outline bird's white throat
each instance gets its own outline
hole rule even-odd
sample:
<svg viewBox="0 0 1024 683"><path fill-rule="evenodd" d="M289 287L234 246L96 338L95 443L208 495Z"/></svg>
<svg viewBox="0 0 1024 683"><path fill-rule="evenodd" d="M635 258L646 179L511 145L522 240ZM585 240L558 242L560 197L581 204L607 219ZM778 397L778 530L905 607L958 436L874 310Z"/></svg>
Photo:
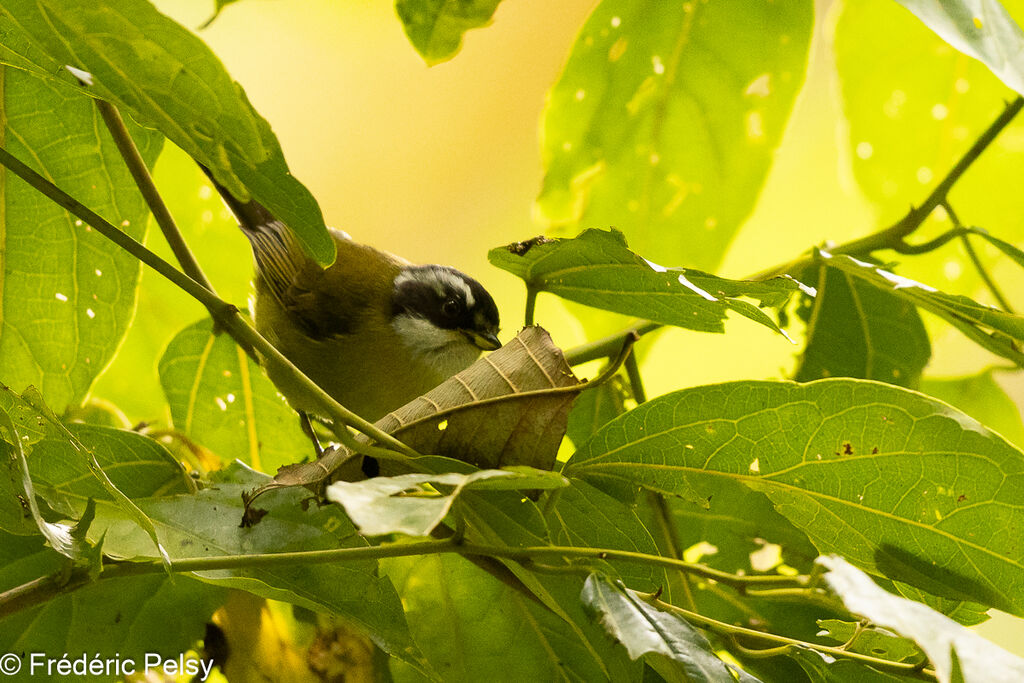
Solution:
<svg viewBox="0 0 1024 683"><path fill-rule="evenodd" d="M475 361L480 356L480 349L473 344L461 333L455 330L442 329L424 318L407 314L399 314L392 319L392 326L401 341L412 350L418 358L441 376L446 378L463 370Z"/></svg>

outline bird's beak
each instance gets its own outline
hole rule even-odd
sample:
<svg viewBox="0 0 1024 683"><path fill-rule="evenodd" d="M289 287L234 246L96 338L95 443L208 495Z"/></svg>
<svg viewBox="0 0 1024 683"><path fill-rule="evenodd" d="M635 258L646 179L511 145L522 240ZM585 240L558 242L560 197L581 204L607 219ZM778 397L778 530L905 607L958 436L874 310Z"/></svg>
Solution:
<svg viewBox="0 0 1024 683"><path fill-rule="evenodd" d="M494 333L486 332L482 333L474 330L462 330L463 334L477 347L488 351L500 348L502 345L500 341Z"/></svg>

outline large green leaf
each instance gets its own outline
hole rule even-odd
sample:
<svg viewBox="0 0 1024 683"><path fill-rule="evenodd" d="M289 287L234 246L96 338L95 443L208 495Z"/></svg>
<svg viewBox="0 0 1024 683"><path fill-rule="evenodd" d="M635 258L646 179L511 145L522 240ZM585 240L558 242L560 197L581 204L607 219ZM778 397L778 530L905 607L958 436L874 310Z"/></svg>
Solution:
<svg viewBox="0 0 1024 683"><path fill-rule="evenodd" d="M206 319L185 327L169 344L159 363L160 380L170 408L174 427L227 462L238 459L259 470L271 473L281 466L293 463L312 453L311 443L301 431L296 413L288 406L262 371L227 334L213 334L211 321Z"/></svg>
<svg viewBox="0 0 1024 683"><path fill-rule="evenodd" d="M160 443L138 433L93 425L80 424L70 426L75 438L92 451L99 466L122 493L132 499L147 497L187 493L193 485L182 467ZM32 477L40 493L52 508L69 516L76 516L85 500L92 498L99 504L117 507L118 501L93 474L86 459L69 439L47 438L35 444L29 461Z"/></svg>
<svg viewBox="0 0 1024 683"><path fill-rule="evenodd" d="M102 236L81 226L66 211L9 172L0 172L0 380L19 392L32 384L41 390L48 404L58 412L81 401L93 381L113 356L132 318L140 267L137 260L113 247ZM70 87L23 70L0 66L0 145L135 238L144 235L147 210L91 100L74 92ZM146 163L152 165L161 149L161 136L128 123ZM0 9L0 37L5 33Z"/></svg>
<svg viewBox="0 0 1024 683"><path fill-rule="evenodd" d="M525 595L499 582L463 558L452 554L382 560L381 567L397 586L414 637L435 669L444 681L600 681L608 678L580 641L572 637L567 624L553 613Z"/></svg>
<svg viewBox="0 0 1024 683"><path fill-rule="evenodd" d="M569 488L556 492L553 503L546 505L546 517L552 541L556 545L615 549L658 556L658 548L650 532L639 519L635 510L583 481L575 480ZM609 562L619 577L633 588L654 591L669 586L668 572L662 568L656 568L639 563L623 562Z"/></svg>
<svg viewBox="0 0 1024 683"><path fill-rule="evenodd" d="M1020 494L1024 471L1024 454L973 419L934 399L898 387L862 380L833 379L801 384L786 382L736 382L684 390L652 400L607 425L573 455L563 473L629 496L637 485L698 500L720 478L738 481L767 495L778 511L804 532L821 552L841 552L859 567L950 597L972 600L1024 615L1024 551L1012 530L1024 526L1024 501Z"/></svg>
<svg viewBox="0 0 1024 683"><path fill-rule="evenodd" d="M869 577L838 556L821 557L818 562L828 569L824 579L829 586L852 612L868 619L875 624L895 631L914 640L928 656L935 669L937 679L942 683L958 679L968 683L1012 682L1024 679L1024 660L1005 651L975 633L924 605L891 594L876 586ZM957 677L957 668L962 678Z"/></svg>
<svg viewBox="0 0 1024 683"><path fill-rule="evenodd" d="M253 109L240 86L232 80L220 61L200 39L164 15L145 0L97 0L85 3L68 3L61 0L7 0L0 14L0 37L8 53L31 43L33 51L20 57L31 60L45 51L46 63L36 65L58 75L66 64L91 75L89 91L122 107L138 122L156 129L213 172L216 178L240 198L254 197L292 228L313 256L324 263L332 261L335 247L325 228L319 207L306 188L290 174L278 143L267 122Z"/></svg>
<svg viewBox="0 0 1024 683"><path fill-rule="evenodd" d="M895 274L887 270L845 255L833 255L819 251L818 256L822 263L841 272L935 314L958 329L968 337L991 352L1009 359L1024 367L1024 353L1021 348L1024 343L1024 317L981 304L965 296L947 294L927 285Z"/></svg>
<svg viewBox="0 0 1024 683"><path fill-rule="evenodd" d="M775 322L758 307L738 297L757 299L762 305L781 306L800 285L792 278L782 277L764 281L741 281L724 279L699 271L680 268L665 268L641 257L628 248L623 234L615 230L588 229L573 239L539 239L490 250L488 257L491 263L522 278L529 289L536 292L547 291L569 300L602 309L666 324L707 332L724 332L724 319L730 310L779 332Z"/></svg>
<svg viewBox="0 0 1024 683"><path fill-rule="evenodd" d="M225 590L186 577L154 574L143 576L104 580L53 598L42 605L13 614L0 621L0 651L20 653L44 653L47 657L75 659L83 655L97 659L136 660L141 671L146 653L155 653L169 659L191 649L203 636L205 625L224 598ZM61 556L42 545L41 539L12 537L0 532L0 591L61 571ZM45 661L32 678L57 680L46 674ZM89 680L124 680L112 671L110 676L90 676ZM22 663L22 675L30 673L31 658Z"/></svg>
<svg viewBox="0 0 1024 683"><path fill-rule="evenodd" d="M511 572L522 584L522 588L532 594L543 608L551 611L559 620L558 628L548 627L560 657L573 657L573 670L600 671L598 680L639 681L641 669L629 662L628 657L607 638L600 627L588 618L579 599L582 583L581 577L559 573L536 572L520 563L510 561L505 563ZM459 510L466 521L466 537L468 541L488 545L511 546L549 546L549 535L546 520L536 504L517 495L498 492L487 494L468 492L459 500Z"/></svg>
<svg viewBox="0 0 1024 683"><path fill-rule="evenodd" d="M396 11L403 24L408 38L427 63L431 65L451 59L460 50L464 32L489 24L500 0L461 0L454 2L447 0L396 0Z"/></svg>
<svg viewBox="0 0 1024 683"><path fill-rule="evenodd" d="M358 535L346 517L334 506L304 510L301 494L296 491L281 492L268 501L272 505L261 523L251 528L240 528L243 511L242 492L266 481L267 477L236 464L229 468L213 485L194 494L162 495L135 499L156 526L158 535L172 560L178 558L312 550L345 547L365 547L368 543ZM196 572L189 576L220 586L243 589L263 597L290 602L315 610L333 613L349 619L390 653L416 663L420 660L404 622L401 605L390 581L377 575L375 560L322 564L296 564L285 566L258 566ZM136 524L113 507L97 500L97 516L90 532L90 538L104 537L104 551L113 556L131 559L153 558L152 545ZM51 488L59 490L67 501L80 506L87 491L78 480L49 482Z"/></svg>
<svg viewBox="0 0 1024 683"><path fill-rule="evenodd" d="M7 405L7 412L21 435L22 446L31 447L33 480L37 462L44 468L52 468L59 473L55 479L63 481L72 476L82 488L81 498L87 503L76 507L63 501L64 491L52 491L45 499L67 516L80 518L80 523L87 523L93 512L93 498L100 498L124 515L146 535L164 561L168 560L165 549L161 546L153 523L131 498L151 492L146 478L140 481L119 471L124 462L139 463L147 467L155 465L163 471L158 475L160 486L170 490L185 487L188 481L180 464L175 461L160 444L136 433L105 427L80 424L64 425L45 404L37 391L31 386L19 396L0 383L0 405ZM108 469L116 471L118 482L111 478Z"/></svg>
<svg viewBox="0 0 1024 683"><path fill-rule="evenodd" d="M549 94L544 118L542 151L546 174L538 203L544 215L556 225L617 226L640 251L699 268L714 270L740 224L753 208L804 75L813 21L813 4L799 0L752 4L743 0L722 0L710 3L603 0L589 17L576 41L562 75Z"/></svg>
<svg viewBox="0 0 1024 683"><path fill-rule="evenodd" d="M926 0L896 0L952 46L982 62L1001 80L1019 93L1024 94L1024 33L998 0L946 0L940 3Z"/></svg>
<svg viewBox="0 0 1024 683"><path fill-rule="evenodd" d="M806 346L794 379L804 381L830 377L848 377L877 380L916 389L931 354L930 343L920 315L912 304L843 272L822 265L814 269L818 276L810 280L816 287L817 294L812 303L808 322Z"/></svg>

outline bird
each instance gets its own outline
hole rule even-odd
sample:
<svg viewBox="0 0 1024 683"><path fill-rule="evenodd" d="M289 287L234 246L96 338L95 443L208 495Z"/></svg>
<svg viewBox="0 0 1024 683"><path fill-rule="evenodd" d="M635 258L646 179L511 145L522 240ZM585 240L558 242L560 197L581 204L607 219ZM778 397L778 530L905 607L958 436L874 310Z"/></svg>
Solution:
<svg viewBox="0 0 1024 683"><path fill-rule="evenodd" d="M492 296L477 280L455 268L436 264L416 265L403 258L355 241L342 230L328 228L336 248L336 260L328 266L320 266L305 250L292 230L254 199L240 201L205 170L250 243L254 259L254 292L251 305L256 329L310 379L345 407L371 422L417 398L475 362L482 352L499 348L500 314ZM309 390L273 365L267 367L268 376L291 406L304 418L304 427L311 431L307 415L318 415L319 403Z"/></svg>

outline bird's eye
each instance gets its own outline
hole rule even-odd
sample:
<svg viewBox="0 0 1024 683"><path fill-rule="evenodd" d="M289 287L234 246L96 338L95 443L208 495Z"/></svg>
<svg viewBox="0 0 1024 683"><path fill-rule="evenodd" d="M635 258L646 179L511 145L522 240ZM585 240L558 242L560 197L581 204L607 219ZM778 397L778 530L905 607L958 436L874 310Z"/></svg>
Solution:
<svg viewBox="0 0 1024 683"><path fill-rule="evenodd" d="M453 299L447 299L442 305L442 313L449 318L455 318L460 312L460 307L457 301Z"/></svg>

